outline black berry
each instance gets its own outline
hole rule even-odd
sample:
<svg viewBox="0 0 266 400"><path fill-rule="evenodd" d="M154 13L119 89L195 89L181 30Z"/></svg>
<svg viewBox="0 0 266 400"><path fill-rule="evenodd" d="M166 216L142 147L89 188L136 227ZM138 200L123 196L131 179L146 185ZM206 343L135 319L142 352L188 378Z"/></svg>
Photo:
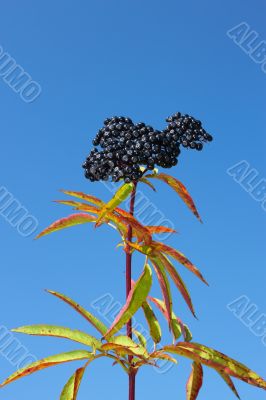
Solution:
<svg viewBox="0 0 266 400"><path fill-rule="evenodd" d="M199 151L203 149L203 143L212 141L212 136L203 129L200 121L188 115L178 112L167 118L168 126L162 131L155 130L151 127L142 122L134 124L130 118L122 116L109 118L105 119L103 128L100 129L93 141L93 146L99 146L103 149L98 151L97 147L93 148L82 166L85 170L85 177L91 181L108 180L110 176L113 181L118 181L123 178L125 182L137 181L143 174L143 169L153 169L156 165L166 168L171 168L177 164L181 146L187 148L195 149Z"/></svg>

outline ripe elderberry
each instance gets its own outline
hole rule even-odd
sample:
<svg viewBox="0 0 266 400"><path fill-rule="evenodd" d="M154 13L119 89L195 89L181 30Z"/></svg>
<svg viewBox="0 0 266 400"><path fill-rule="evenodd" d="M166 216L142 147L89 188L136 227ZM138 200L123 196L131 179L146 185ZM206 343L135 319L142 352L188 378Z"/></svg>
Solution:
<svg viewBox="0 0 266 400"><path fill-rule="evenodd" d="M82 166L85 170L85 177L92 181L107 180L111 177L112 181L118 181L122 179L126 182L137 181L143 174L142 166L146 169L153 169L156 165L165 168L170 168L177 164L181 146L198 150L202 150L204 142L212 141L212 136L203 129L201 122L186 114L184 116L179 112L166 119L168 126L162 131L155 130L151 127L142 122L134 124L130 118L124 117L117 117L107 118L104 122L104 126L98 132L92 143L95 146L100 146L102 150L98 150L97 147L93 148Z"/></svg>

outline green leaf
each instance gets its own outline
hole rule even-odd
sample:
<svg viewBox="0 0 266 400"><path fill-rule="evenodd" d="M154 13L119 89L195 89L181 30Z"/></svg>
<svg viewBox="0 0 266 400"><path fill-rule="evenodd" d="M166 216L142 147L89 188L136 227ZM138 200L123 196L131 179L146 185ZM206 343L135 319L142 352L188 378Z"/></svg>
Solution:
<svg viewBox="0 0 266 400"><path fill-rule="evenodd" d="M181 342L175 345L165 346L164 349L166 351L184 356L193 360L198 363L203 364L227 375L229 375L241 380L254 386L262 388L266 390L266 381L257 374L244 365L233 359L215 350L200 344L192 342Z"/></svg>
<svg viewBox="0 0 266 400"><path fill-rule="evenodd" d="M196 266L181 253L177 250L165 244L158 241L152 241L151 243L147 243L143 245L137 243L127 242L129 246L138 251L146 255L150 258L159 254L157 253L163 253L170 256L175 259L181 264L187 268L188 270L194 274L206 284L208 284L201 273Z"/></svg>
<svg viewBox="0 0 266 400"><path fill-rule="evenodd" d="M152 255L154 251L153 249L154 248L149 245L141 245L137 243L129 242L126 243L131 247L131 248L140 252L148 256Z"/></svg>
<svg viewBox="0 0 266 400"><path fill-rule="evenodd" d="M110 225L110 221L114 224L116 229L120 231L123 235L125 238L128 228L127 224L123 221L121 217L113 212L109 212L111 213L107 213L103 221L101 221ZM96 214L97 216L101 212L100 208L95 207L88 204L74 201L57 200L56 202L60 204L67 205L74 207L75 210L83 211Z"/></svg>
<svg viewBox="0 0 266 400"><path fill-rule="evenodd" d="M181 336L182 332L184 336L186 335L184 326L182 326L181 322L176 316L174 312L172 311L171 321L170 326L171 324L171 329L173 333L175 339L177 339ZM167 321L168 319L168 317L166 307L164 302L163 301L153 297L149 296L149 300L153 302L158 308L162 313L165 317Z"/></svg>
<svg viewBox="0 0 266 400"><path fill-rule="evenodd" d="M218 373L225 382L236 396L239 400L240 398L240 397L237 391L233 382L230 377L231 376L229 376L222 372L218 370L217 371Z"/></svg>
<svg viewBox="0 0 266 400"><path fill-rule="evenodd" d="M85 368L85 367L75 370L77 371L73 374L64 387L60 397L60 400L76 400L80 384L84 374Z"/></svg>
<svg viewBox="0 0 266 400"><path fill-rule="evenodd" d="M155 358L169 361L175 364L177 364L177 360L176 359L172 357L168 354L165 353L160 350L158 351L156 351L150 354L151 359L152 358Z"/></svg>
<svg viewBox="0 0 266 400"><path fill-rule="evenodd" d="M184 339L186 342L190 342L193 338L192 332L190 331L189 327L185 324L183 324L185 331Z"/></svg>
<svg viewBox="0 0 266 400"><path fill-rule="evenodd" d="M96 224L96 226L98 226L104 218L108 212L112 212L119 204L126 200L134 188L134 184L132 183L126 183L119 188L111 200L103 206L101 210L98 218Z"/></svg>
<svg viewBox="0 0 266 400"><path fill-rule="evenodd" d="M147 344L146 338L137 330L133 328L132 331L136 337L139 341L139 342L141 345L142 346L145 348L146 348Z"/></svg>
<svg viewBox="0 0 266 400"><path fill-rule="evenodd" d="M39 234L36 238L37 239L54 232L60 230L74 226L79 224L83 224L96 221L97 217L87 214L83 213L79 213L77 214L73 214L69 216L56 221L53 223Z"/></svg>
<svg viewBox="0 0 266 400"><path fill-rule="evenodd" d="M88 195L84 193L80 192L73 191L61 190L64 194L74 197L84 200L90 203L94 204L99 207L105 206L103 205L105 204L103 201L92 195Z"/></svg>
<svg viewBox="0 0 266 400"><path fill-rule="evenodd" d="M89 204L75 201L63 200L55 200L54 202L58 204L66 205L75 208L73 209L84 211L95 214L97 215L100 211L100 208L90 205Z"/></svg>
<svg viewBox="0 0 266 400"><path fill-rule="evenodd" d="M156 192L156 188L154 186L149 180L149 179L144 178L146 177L141 177L143 178L139 179L139 181L145 184L151 188L154 192Z"/></svg>
<svg viewBox="0 0 266 400"><path fill-rule="evenodd" d="M186 389L187 391L187 400L196 400L198 396L200 390L202 386L203 380L203 370L201 364L194 362L192 365L192 371L188 380Z"/></svg>
<svg viewBox="0 0 266 400"><path fill-rule="evenodd" d="M149 327L150 334L153 340L156 344L160 342L161 340L161 334L162 336L160 325L150 305L146 301L142 304L142 308Z"/></svg>
<svg viewBox="0 0 266 400"><path fill-rule="evenodd" d="M119 355L119 356L123 356L127 355L136 356L142 359L146 358L145 357L139 353L138 349L134 347L110 342L109 342L102 345L102 351L113 351Z"/></svg>
<svg viewBox="0 0 266 400"><path fill-rule="evenodd" d="M186 188L180 181L173 177L167 174L163 173L159 173L159 174L146 175L146 178L153 178L158 179L164 182L170 186L181 198L186 204L196 217L202 222L194 202L187 189Z"/></svg>
<svg viewBox="0 0 266 400"><path fill-rule="evenodd" d="M101 348L101 342L94 337L84 332L77 330L73 330L69 328L59 326L40 324L42 325L37 325L25 326L14 329L12 329L13 332L22 333L30 335L41 336L49 336L53 337L64 338L90 346L97 349Z"/></svg>
<svg viewBox="0 0 266 400"><path fill-rule="evenodd" d="M188 306L194 317L195 316L196 318L196 316L193 304L189 293L188 290L181 277L178 273L173 265L167 257L162 254L158 254L158 256L161 260L167 271L171 277L177 288L179 290Z"/></svg>
<svg viewBox="0 0 266 400"><path fill-rule="evenodd" d="M157 276L162 292L162 293L166 307L167 315L167 319L169 323L169 327L171 325L172 307L172 299L170 286L168 278L166 273L164 264L158 256L151 256L150 259L153 265L156 272Z"/></svg>
<svg viewBox="0 0 266 400"><path fill-rule="evenodd" d="M111 338L112 343L118 344L128 348L133 351L134 349L134 353L137 355L148 357L148 354L146 349L143 345L135 343L130 337L123 335L118 335L120 336L115 336Z"/></svg>
<svg viewBox="0 0 266 400"><path fill-rule="evenodd" d="M136 312L142 305L149 293L152 283L152 272L150 267L146 263L144 270L142 274L134 286L131 290L128 296L126 303L123 307L105 336L107 340L122 328L132 317Z"/></svg>
<svg viewBox="0 0 266 400"><path fill-rule="evenodd" d="M64 363L79 360L90 359L93 353L83 350L70 351L72 352L63 353L51 356L35 362L17 371L4 381L0 386L0 388L14 381L38 371L49 367Z"/></svg>
<svg viewBox="0 0 266 400"><path fill-rule="evenodd" d="M81 315L91 324L103 335L107 332L108 328L97 318L96 317L73 300L71 298L57 292L49 290L47 290L47 292L60 299L69 305Z"/></svg>
<svg viewBox="0 0 266 400"><path fill-rule="evenodd" d="M152 242L151 246L152 246L154 250L165 253L169 255L173 258L177 260L178 262L184 266L191 272L194 274L206 284L208 285L208 284L201 273L195 265L189 260L179 251L163 243L159 242Z"/></svg>

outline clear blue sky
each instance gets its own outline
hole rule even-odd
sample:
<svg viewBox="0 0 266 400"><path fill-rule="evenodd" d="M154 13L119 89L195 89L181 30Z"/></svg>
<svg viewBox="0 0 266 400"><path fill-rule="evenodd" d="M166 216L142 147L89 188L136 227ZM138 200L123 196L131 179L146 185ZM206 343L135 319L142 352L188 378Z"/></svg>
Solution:
<svg viewBox="0 0 266 400"><path fill-rule="evenodd" d="M67 208L53 204L51 200L62 197L57 190L61 188L86 191L107 199L111 196L102 184L92 184L85 180L80 166L90 147L90 141L106 116L128 115L137 121L143 120L161 129L168 114L178 111L189 113L204 121L206 127L216 140L201 153L183 152L179 165L171 172L185 183L193 195L204 221L200 225L176 196L161 184L159 194L145 193L175 224L180 234L168 241L189 256L200 268L210 283L209 289L184 270L183 275L191 291L200 321L194 321L175 290L177 312L192 328L195 340L223 351L247 364L265 377L266 348L257 336L227 309L227 304L244 294L258 307L258 316L266 313L265 290L265 212L258 202L226 173L226 169L244 159L260 173L258 179L265 179L265 88L266 76L255 62L226 35L227 30L244 21L259 35L260 40L266 40L264 1L178 1L170 0L56 1L37 2L26 0L4 2L1 7L0 22L0 46L42 86L42 93L33 103L26 103L0 78L1 117L0 186L5 186L39 222L39 230L69 212ZM79 227L36 241L31 237L23 237L0 215L1 247L1 324L9 328L32 323L49 323L87 329L86 323L70 309L42 291L48 288L69 294L91 310L91 301L110 292L116 301L124 302L124 262L121 250L115 249L118 237L104 228L94 231L92 227ZM62 387L76 366L66 365L53 368L24 379L0 391L0 399L57 399ZM152 369L144 369L138 377L137 400L169 398L185 399L185 383L190 370L188 361L180 361L179 366L161 376ZM98 362L88 371L80 391L79 400L92 398L127 399L126 377L116 366L112 369L108 362ZM22 344L38 357L76 348L77 345L55 339L18 336ZM199 399L228 399L234 397L215 373L206 370L204 386ZM237 384L243 399L264 399L266 394L241 382ZM16 368L0 355L1 380ZM141 269L140 260L136 260L135 277Z"/></svg>

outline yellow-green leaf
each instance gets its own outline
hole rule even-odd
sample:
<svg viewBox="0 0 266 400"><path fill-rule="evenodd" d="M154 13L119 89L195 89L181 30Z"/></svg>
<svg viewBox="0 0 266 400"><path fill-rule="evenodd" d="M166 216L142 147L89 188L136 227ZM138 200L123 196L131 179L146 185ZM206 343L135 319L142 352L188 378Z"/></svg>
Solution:
<svg viewBox="0 0 266 400"><path fill-rule="evenodd" d="M142 304L142 308L149 327L150 334L153 340L156 344L160 342L161 340L161 334L162 336L160 325L150 305L146 301Z"/></svg>
<svg viewBox="0 0 266 400"><path fill-rule="evenodd" d="M146 299L149 293L152 283L152 272L150 267L146 264L144 268L144 271L131 290L128 296L126 303L123 307L105 336L107 340L122 328L132 317L141 306Z"/></svg>
<svg viewBox="0 0 266 400"><path fill-rule="evenodd" d="M175 345L165 346L163 350L184 356L214 369L241 380L254 386L262 388L266 390L266 381L257 374L244 365L237 361L215 350L200 344L192 342L180 342Z"/></svg>
<svg viewBox="0 0 266 400"><path fill-rule="evenodd" d="M94 337L84 332L77 330L73 330L69 328L58 326L41 324L39 325L24 326L11 330L14 332L38 336L49 336L53 337L64 338L98 349L101 347L101 342Z"/></svg>
<svg viewBox="0 0 266 400"><path fill-rule="evenodd" d="M137 348L130 346L129 347L124 345L110 342L109 342L102 345L102 351L113 351L117 353L118 355L122 356L127 355L136 356L142 359L145 359L145 356L141 355L138 350Z"/></svg>
<svg viewBox="0 0 266 400"><path fill-rule="evenodd" d="M202 386L203 380L203 370L201 364L194 362L193 362L192 366L192 370L190 376L188 380L186 389L187 393L187 400L196 400L198 396L200 390Z"/></svg>
<svg viewBox="0 0 266 400"><path fill-rule="evenodd" d="M74 226L80 224L82 224L96 221L97 217L88 214L82 213L76 213L78 214L73 214L69 216L56 221L53 223L39 234L36 238L37 239L44 236L54 232L60 230Z"/></svg>
<svg viewBox="0 0 266 400"><path fill-rule="evenodd" d="M14 381L38 371L49 367L64 363L79 360L89 359L93 356L90 352L83 350L70 351L72 352L63 353L51 356L35 362L20 369L13 374L4 381L0 386L0 388Z"/></svg>
<svg viewBox="0 0 266 400"><path fill-rule="evenodd" d="M147 342L145 337L137 330L133 328L132 331L136 337L139 341L140 344L145 348L146 348Z"/></svg>
<svg viewBox="0 0 266 400"><path fill-rule="evenodd" d="M143 345L135 343L130 337L123 335L118 335L120 336L115 336L111 338L112 343L118 344L128 348L135 351L133 352L137 355L148 357L148 354L146 349Z"/></svg>
<svg viewBox="0 0 266 400"><path fill-rule="evenodd" d="M180 320L176 317L175 313L172 311L171 321L170 323L171 329L173 333L175 339L177 339L181 336L182 332L184 336L186 335L184 326L182 325ZM163 301L153 297L149 296L149 300L153 302L162 313L166 319L167 321L168 319L168 317L166 307L164 302Z"/></svg>
<svg viewBox="0 0 266 400"><path fill-rule="evenodd" d="M126 183L119 188L111 200L103 206L100 212L98 219L97 218L96 226L98 226L108 212L112 212L119 204L126 200L134 188L134 184L132 182L130 183Z"/></svg>
<svg viewBox="0 0 266 400"><path fill-rule="evenodd" d="M131 247L131 248L140 252L148 256L152 255L154 250L153 249L150 245L141 245L137 243L129 242L126 243Z"/></svg>
<svg viewBox="0 0 266 400"><path fill-rule="evenodd" d="M184 340L187 342L190 342L193 338L192 332L191 331L187 325L185 324L183 324L185 332L184 336Z"/></svg>
<svg viewBox="0 0 266 400"><path fill-rule="evenodd" d="M84 374L85 369L84 367L76 370L77 371L73 374L64 387L60 397L60 400L76 400L80 384Z"/></svg>
<svg viewBox="0 0 266 400"><path fill-rule="evenodd" d="M156 351L150 354L151 359L152 358L155 358L169 361L175 364L177 364L177 360L169 355L170 354L165 353L160 350L158 351Z"/></svg>
<svg viewBox="0 0 266 400"><path fill-rule="evenodd" d="M81 199L93 204L97 205L98 207L102 207L104 204L104 202L96 197L92 195L88 195L84 193L80 192L72 191L62 190L60 191L67 195Z"/></svg>
<svg viewBox="0 0 266 400"><path fill-rule="evenodd" d="M92 314L77 303L69 297L66 296L57 292L49 290L47 290L47 292L60 299L69 305L81 315L90 323L103 335L107 332L108 328L97 318Z"/></svg>

